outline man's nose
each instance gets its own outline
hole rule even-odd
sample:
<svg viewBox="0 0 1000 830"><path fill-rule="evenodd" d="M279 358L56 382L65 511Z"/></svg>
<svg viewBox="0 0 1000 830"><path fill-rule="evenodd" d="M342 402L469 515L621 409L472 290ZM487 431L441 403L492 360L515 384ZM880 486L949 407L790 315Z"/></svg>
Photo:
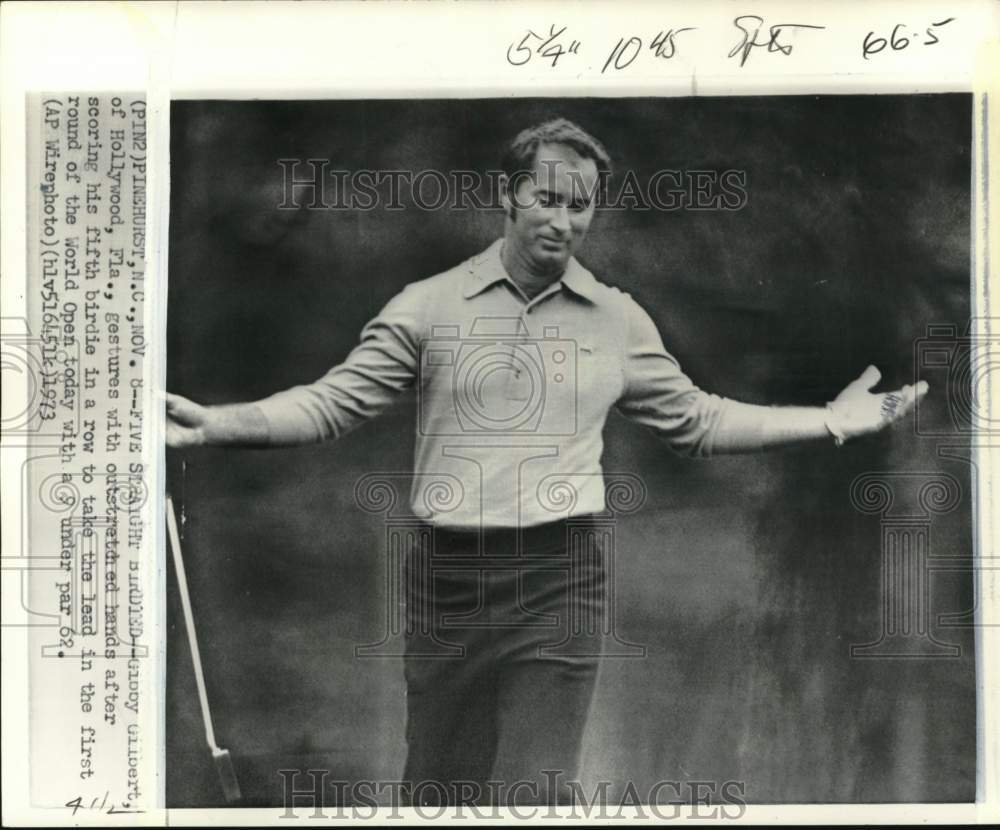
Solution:
<svg viewBox="0 0 1000 830"><path fill-rule="evenodd" d="M569 212L566 206L561 205L554 208L551 215L550 222L552 227L562 233L568 233L570 229Z"/></svg>

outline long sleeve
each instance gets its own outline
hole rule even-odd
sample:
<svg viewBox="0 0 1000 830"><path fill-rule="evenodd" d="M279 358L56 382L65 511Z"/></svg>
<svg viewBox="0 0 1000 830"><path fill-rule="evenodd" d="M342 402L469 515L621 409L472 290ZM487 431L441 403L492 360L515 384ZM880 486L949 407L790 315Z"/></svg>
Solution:
<svg viewBox="0 0 1000 830"><path fill-rule="evenodd" d="M417 377L419 344L424 335L423 304L415 287L409 286L391 300L363 329L359 343L342 363L311 384L293 387L260 401L258 405L266 420L270 434L277 443L305 443L340 437L383 411L404 391L412 385Z"/></svg>
<svg viewBox="0 0 1000 830"><path fill-rule="evenodd" d="M623 415L651 429L675 451L682 455L707 456L713 453L714 441L726 403L720 396L703 391L682 371L676 359L666 351L655 325L647 313L631 299L627 297L622 345L625 382L623 392L616 405Z"/></svg>
<svg viewBox="0 0 1000 830"><path fill-rule="evenodd" d="M642 308L630 300L627 308L624 344L625 388L616 406L624 415L650 428L675 451L681 454L702 457L722 453L746 453L830 436L826 423L826 409L811 407L779 407L748 404L703 391L684 374L675 358L667 352L653 322Z"/></svg>

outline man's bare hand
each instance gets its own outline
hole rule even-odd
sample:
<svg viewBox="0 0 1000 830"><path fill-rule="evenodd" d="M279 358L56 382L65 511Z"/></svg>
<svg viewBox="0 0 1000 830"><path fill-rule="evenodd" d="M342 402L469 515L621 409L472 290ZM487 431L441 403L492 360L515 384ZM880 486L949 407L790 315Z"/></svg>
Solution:
<svg viewBox="0 0 1000 830"><path fill-rule="evenodd" d="M183 448L201 446L207 443L206 430L209 414L209 409L176 394L166 393L166 445L172 448Z"/></svg>
<svg viewBox="0 0 1000 830"><path fill-rule="evenodd" d="M828 425L831 432L841 441L878 431L903 418L912 411L917 401L927 393L929 386L924 380L914 386L906 385L899 390L883 393L874 393L870 391L880 380L881 374L875 366L869 366L860 377L851 383L829 404L830 414Z"/></svg>

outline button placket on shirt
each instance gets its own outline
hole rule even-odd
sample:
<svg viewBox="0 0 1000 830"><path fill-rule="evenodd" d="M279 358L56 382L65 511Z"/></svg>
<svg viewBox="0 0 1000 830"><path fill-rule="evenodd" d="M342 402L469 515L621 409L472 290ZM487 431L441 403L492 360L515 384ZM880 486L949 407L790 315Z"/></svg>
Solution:
<svg viewBox="0 0 1000 830"><path fill-rule="evenodd" d="M561 289L561 284L557 283L529 301L518 288L517 293L526 301L519 314L517 335L509 342L510 365L511 369L506 386L506 396L508 400L524 401L530 399L529 386L522 381L523 370L522 363L526 360L538 363L538 357L532 354L527 345L531 339L527 316L543 302L557 294ZM518 360L518 350L520 350L520 360Z"/></svg>

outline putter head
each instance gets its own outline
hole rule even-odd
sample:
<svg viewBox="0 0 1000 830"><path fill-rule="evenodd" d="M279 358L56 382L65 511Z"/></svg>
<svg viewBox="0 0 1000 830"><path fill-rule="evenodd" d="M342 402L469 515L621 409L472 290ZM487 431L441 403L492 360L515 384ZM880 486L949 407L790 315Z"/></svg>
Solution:
<svg viewBox="0 0 1000 830"><path fill-rule="evenodd" d="M229 751L221 748L214 748L212 753L226 801L230 803L241 801L241 791L237 780Z"/></svg>

